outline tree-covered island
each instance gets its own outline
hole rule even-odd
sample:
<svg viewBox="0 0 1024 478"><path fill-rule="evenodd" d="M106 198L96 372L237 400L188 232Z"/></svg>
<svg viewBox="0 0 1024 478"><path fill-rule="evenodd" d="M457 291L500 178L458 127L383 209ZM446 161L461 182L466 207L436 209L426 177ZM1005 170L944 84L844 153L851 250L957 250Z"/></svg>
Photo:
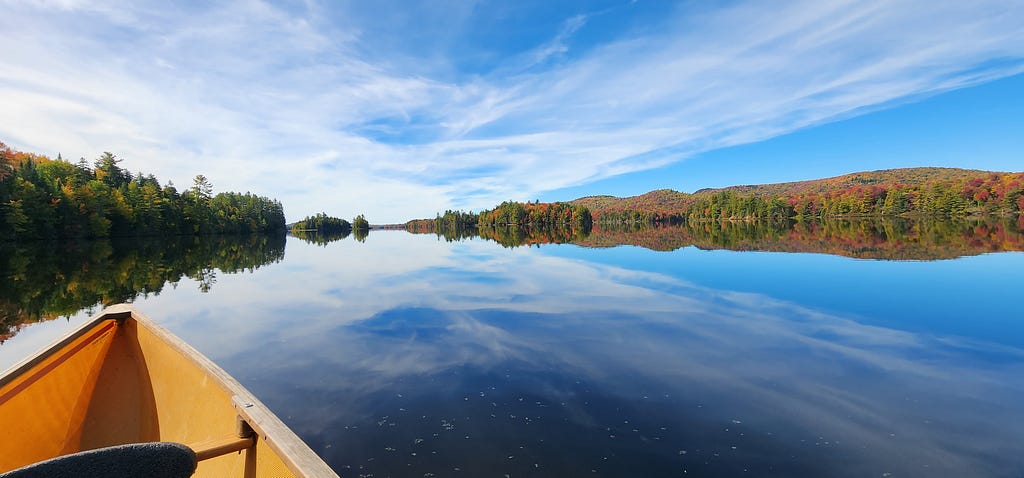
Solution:
<svg viewBox="0 0 1024 478"><path fill-rule="evenodd" d="M368 234L370 225L364 215L360 214L355 217L352 222L339 218L330 216L322 212L315 215L307 217L291 225L290 230L291 234L301 239L322 245L326 245L331 242L345 238L352 234L360 242L364 241Z"/></svg>
<svg viewBox="0 0 1024 478"><path fill-rule="evenodd" d="M306 233L312 233L332 235L346 235L352 232L352 225L348 220L330 216L322 212L311 216L309 216L293 224L290 229L293 234Z"/></svg>

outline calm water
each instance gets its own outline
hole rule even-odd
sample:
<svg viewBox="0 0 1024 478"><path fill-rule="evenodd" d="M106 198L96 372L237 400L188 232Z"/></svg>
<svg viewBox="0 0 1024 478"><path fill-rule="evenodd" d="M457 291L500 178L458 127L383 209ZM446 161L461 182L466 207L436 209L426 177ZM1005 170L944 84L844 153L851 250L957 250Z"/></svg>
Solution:
<svg viewBox="0 0 1024 478"><path fill-rule="evenodd" d="M286 245L264 244L265 260L216 262L182 270L186 276L169 285L158 274L135 305L225 368L264 401L343 476L538 476L975 476L1024 477L1024 316L1021 306L1024 253L1010 252L932 261L861 260L827 254L713 251L687 247L664 253L633 246L593 249L569 244L508 248L481 239L447 242L434 236L374 230L364 242L348 239L319 246L289 237ZM89 315L84 313L25 327L0 346L0 369L16 361Z"/></svg>

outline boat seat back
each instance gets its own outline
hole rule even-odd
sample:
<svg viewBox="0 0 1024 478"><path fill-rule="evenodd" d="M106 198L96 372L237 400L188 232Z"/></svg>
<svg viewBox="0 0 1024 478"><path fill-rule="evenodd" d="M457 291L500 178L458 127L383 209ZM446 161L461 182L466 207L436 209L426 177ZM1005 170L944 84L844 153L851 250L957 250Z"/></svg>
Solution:
<svg viewBox="0 0 1024 478"><path fill-rule="evenodd" d="M192 476L197 466L196 454L188 447L178 443L162 442L122 445L86 451L54 458L1 474L0 478L67 478L84 477L107 478L131 478L140 477L163 478L186 478Z"/></svg>

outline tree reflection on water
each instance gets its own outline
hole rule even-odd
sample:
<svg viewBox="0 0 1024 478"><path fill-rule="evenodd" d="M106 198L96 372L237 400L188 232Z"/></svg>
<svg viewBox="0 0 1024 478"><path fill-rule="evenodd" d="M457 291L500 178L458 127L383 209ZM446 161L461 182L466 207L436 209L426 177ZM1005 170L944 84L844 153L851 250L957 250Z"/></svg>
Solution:
<svg viewBox="0 0 1024 478"><path fill-rule="evenodd" d="M285 249L285 234L272 235L181 237L159 239L151 238L136 240L103 240L65 243L39 242L0 245L0 276L5 278L0 284L0 342L10 338L22 325L71 315L85 309L132 300L139 296L158 295L168 283L174 286L184 277L198 281L201 292L209 292L215 285L218 272L229 274L252 271L265 265L283 261Z"/></svg>
<svg viewBox="0 0 1024 478"><path fill-rule="evenodd" d="M900 260L939 260L986 253L1024 250L1024 235L1018 223L1007 218L988 218L939 220L898 218L882 219L855 219L801 222L743 221L704 221L675 225L619 224L595 224L591 230L575 230L570 228L486 227L476 230L433 232L449 242L478 237L496 242L505 247L533 246L570 243L583 247L597 248L631 245L658 251L670 251L691 246L707 250L721 250L820 253L865 259Z"/></svg>

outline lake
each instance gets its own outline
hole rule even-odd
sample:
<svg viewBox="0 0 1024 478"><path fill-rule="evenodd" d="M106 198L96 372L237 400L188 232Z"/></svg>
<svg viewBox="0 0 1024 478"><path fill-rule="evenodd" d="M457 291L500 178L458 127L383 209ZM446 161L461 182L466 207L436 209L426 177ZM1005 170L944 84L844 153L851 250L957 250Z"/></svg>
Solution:
<svg viewBox="0 0 1024 478"><path fill-rule="evenodd" d="M2 261L7 281L0 292L7 319L18 313L32 318L12 326L0 348L0 368L5 368L89 317L88 304L127 300L218 363L264 401L342 476L470 477L653 476L981 476L1024 476L1024 315L1021 304L1024 263L1019 229L980 229L976 223L953 227L948 237L916 225L898 236L886 227L849 225L740 234L713 228L596 232L588 237L517 241L531 246L394 231L372 231L369 236L317 243L288 237L150 243L130 248L108 244L6 250Z"/></svg>

